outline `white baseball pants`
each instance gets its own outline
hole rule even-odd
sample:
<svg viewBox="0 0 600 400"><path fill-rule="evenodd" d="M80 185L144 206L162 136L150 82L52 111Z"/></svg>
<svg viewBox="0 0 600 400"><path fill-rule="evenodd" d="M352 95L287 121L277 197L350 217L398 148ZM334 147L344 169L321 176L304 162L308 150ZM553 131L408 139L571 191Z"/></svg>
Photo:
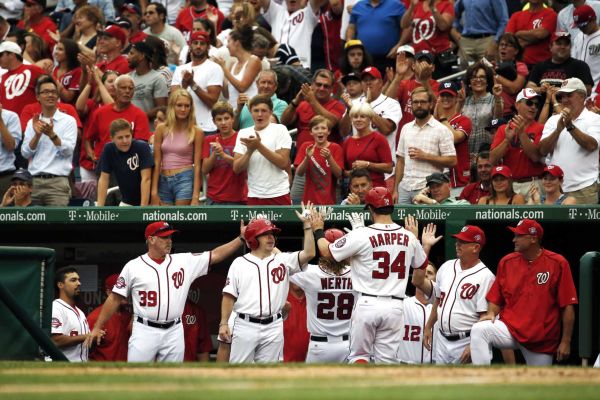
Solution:
<svg viewBox="0 0 600 400"><path fill-rule="evenodd" d="M309 343L307 355L306 359L306 363L342 363L347 361L350 350L349 346L350 340L345 340L341 337L328 336L328 342L315 341L311 340Z"/></svg>
<svg viewBox="0 0 600 400"><path fill-rule="evenodd" d="M401 341L401 331L403 324L402 318L403 314L403 301L389 297L372 297L363 295L358 300L353 311L351 322L350 343L350 354L347 360L351 363L361 360L378 363L397 363L396 353Z"/></svg>
<svg viewBox="0 0 600 400"><path fill-rule="evenodd" d="M279 362L283 352L283 320L280 318L273 322L265 325L247 321L237 316L231 328L232 338L229 363L262 363Z"/></svg>
<svg viewBox="0 0 600 400"><path fill-rule="evenodd" d="M437 341L435 348L434 359L436 364L460 364L460 358L464 350L470 343L470 338L468 337L460 339L456 341L451 341L445 338L439 331L435 338Z"/></svg>
<svg viewBox="0 0 600 400"><path fill-rule="evenodd" d="M492 346L500 349L519 349L523 354L527 365L541 366L552 365L553 356L551 354L537 353L528 350L519 343L513 338L504 322L496 319L493 323L489 320L475 323L471 330L471 357L474 365L490 365L492 357L491 350Z"/></svg>
<svg viewBox="0 0 600 400"><path fill-rule="evenodd" d="M183 323L178 323L167 329L156 328L145 325L134 320L133 324L132 333L128 345L128 362L151 362L155 361L164 362L183 362L185 348L183 327Z"/></svg>

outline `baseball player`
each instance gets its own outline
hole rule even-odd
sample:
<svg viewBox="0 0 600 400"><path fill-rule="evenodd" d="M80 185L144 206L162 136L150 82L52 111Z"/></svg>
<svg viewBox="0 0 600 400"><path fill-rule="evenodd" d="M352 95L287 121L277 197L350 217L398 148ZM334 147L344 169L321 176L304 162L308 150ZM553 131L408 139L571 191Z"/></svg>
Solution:
<svg viewBox="0 0 600 400"><path fill-rule="evenodd" d="M503 349L520 349L528 365L551 365L554 353L558 361L567 360L570 354L570 345L575 317L574 304L578 304L577 295L568 261L562 256L541 247L543 229L537 221L523 218L516 227L508 227L514 234L515 252L509 254L500 260L495 281L487 295L488 304L487 311L471 329L471 348L473 364L484 365L491 363L491 346Z"/></svg>
<svg viewBox="0 0 600 400"><path fill-rule="evenodd" d="M127 345L131 332L131 327L132 315L128 308L128 302L124 297L118 309L106 323L104 329L106 333L103 337L99 345L94 347L89 354L89 359L96 361L127 361ZM105 279L105 292L109 297L118 278L119 274L112 274ZM93 329L104 305L100 305L88 315L88 322L91 330Z"/></svg>
<svg viewBox="0 0 600 400"><path fill-rule="evenodd" d="M52 304L51 339L58 348L62 350L67 359L72 362L83 362L88 361L88 347L83 344L90 332L87 319L83 312L75 305L77 296L79 296L81 283L77 269L72 267L65 267L56 271L55 276L55 281L59 291L59 298L54 300ZM96 333L100 336L104 335L104 332L100 330Z"/></svg>
<svg viewBox="0 0 600 400"><path fill-rule="evenodd" d="M289 276L306 268L307 262L315 256L315 247L311 224L312 217L310 213L312 206L309 202L307 208L302 206L303 215L295 211L304 226L304 245L302 251L274 253L275 237L280 231L272 222L266 219L254 219L247 226L244 237L251 252L235 259L231 265L223 292L222 308L219 335L226 340L231 339L229 363L270 362L279 362L283 348L283 323L281 311L286 301L289 287ZM238 315L230 326L228 321L233 310Z"/></svg>
<svg viewBox="0 0 600 400"><path fill-rule="evenodd" d="M353 226L354 230L331 244L325 238L322 230L318 225L314 226L319 250L322 256L337 261L349 259L353 287L359 294L351 319L350 349L349 362L368 363L371 359L376 363L393 363L397 361L396 356L401 339L403 304L408 277L407 267L426 269L427 257L420 243L413 233L394 223L391 216L394 210L394 206L391 194L387 188L377 187L370 190L365 197L365 207L369 212L374 223L368 227Z"/></svg>
<svg viewBox="0 0 600 400"><path fill-rule="evenodd" d="M289 280L303 289L306 295L307 309L307 321L310 340L306 359L306 363L334 363L345 362L349 354L350 321L356 298L356 293L353 289L349 266L346 261L338 262L321 257L318 265L309 264L306 270L292 276ZM324 234L326 239L331 243L344 236L344 232L337 229L328 229Z"/></svg>
<svg viewBox="0 0 600 400"><path fill-rule="evenodd" d="M144 232L148 249L147 253L128 262L121 272L111 294L106 301L96 324L87 341L88 346L94 341L100 342L101 330L112 315L117 310L122 299L131 297L134 311L133 329L128 348L128 362L147 362L154 361L181 362L184 357L184 336L181 318L190 285L196 278L207 274L210 266L218 263L230 256L242 246L241 236L210 251L199 253L180 253L171 255L172 241L172 234L176 232L168 223L162 221L149 224ZM240 234L244 235L245 227L242 220Z"/></svg>
<svg viewBox="0 0 600 400"><path fill-rule="evenodd" d="M404 300L403 319L403 327L401 331L401 341L397 356L398 361L402 363L413 364L428 364L433 362L433 355L435 351L435 345L431 351L423 346L423 340L426 324L432 309L431 299L421 289L416 288L415 296L408 297ZM432 282L436 280L436 267L430 262L425 271L425 277Z"/></svg>
<svg viewBox="0 0 600 400"><path fill-rule="evenodd" d="M455 235L457 259L446 261L439 269L433 286L435 298L432 311L425 327L424 340L424 346L431 351L434 331L434 324L439 320L439 335L436 335L436 350L433 358L437 364L446 364L467 363L471 362L470 351L470 334L471 328L487 310L487 304L485 297L494 280L494 275L481 261L479 257L480 252L486 241L485 234L478 226L466 225ZM416 285L420 285L424 277L419 271L412 277Z"/></svg>

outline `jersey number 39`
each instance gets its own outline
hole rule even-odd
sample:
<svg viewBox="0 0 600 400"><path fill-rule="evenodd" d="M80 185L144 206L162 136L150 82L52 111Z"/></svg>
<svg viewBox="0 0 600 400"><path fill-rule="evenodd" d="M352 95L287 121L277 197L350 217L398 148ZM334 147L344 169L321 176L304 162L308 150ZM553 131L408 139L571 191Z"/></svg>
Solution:
<svg viewBox="0 0 600 400"><path fill-rule="evenodd" d="M155 291L140 291L138 292L140 297L139 305L143 307L155 307L157 304L157 292Z"/></svg>
<svg viewBox="0 0 600 400"><path fill-rule="evenodd" d="M390 253L382 251L377 252L373 252L373 258L375 261L379 261L377 265L377 269L372 271L372 279L387 279L391 273L398 273L398 279L403 279L406 277L405 256L405 252L401 251L393 261L390 265Z"/></svg>

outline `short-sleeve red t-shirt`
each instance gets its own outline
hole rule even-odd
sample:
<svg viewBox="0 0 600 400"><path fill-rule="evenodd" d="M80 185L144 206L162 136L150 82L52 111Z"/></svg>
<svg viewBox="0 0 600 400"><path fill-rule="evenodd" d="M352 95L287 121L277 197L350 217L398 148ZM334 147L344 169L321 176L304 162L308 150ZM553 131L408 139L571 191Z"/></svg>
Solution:
<svg viewBox="0 0 600 400"><path fill-rule="evenodd" d="M207 18L207 9L210 9L212 13L216 14L218 18L217 23L215 28L217 34L221 32L221 27L223 22L225 18L222 12L217 8L211 5L207 5L207 8L198 13L194 9L194 7L188 7L181 9L176 19L174 27L180 30L186 37L192 30L193 20L201 18Z"/></svg>
<svg viewBox="0 0 600 400"><path fill-rule="evenodd" d="M206 316L201 307L189 301L186 301L182 317L182 321L184 333L184 344L185 348L184 355L184 361L189 361L193 362L197 361L197 354L210 352L212 349L212 344Z"/></svg>
<svg viewBox="0 0 600 400"><path fill-rule="evenodd" d="M283 354L284 362L304 362L307 354L310 337L307 328L307 323L306 298L298 299L289 292L287 299L291 304L291 308L288 317L283 323L284 343Z"/></svg>
<svg viewBox="0 0 600 400"><path fill-rule="evenodd" d="M558 347L560 339L561 323L561 309L569 305L578 303L577 295L569 264L564 257L556 253L544 249L537 259L529 262L518 252L511 253L500 260L495 281L486 297L488 301L501 307L500 318L507 326L512 336L521 344L530 351L541 353L554 353Z"/></svg>
<svg viewBox="0 0 600 400"><path fill-rule="evenodd" d="M517 134L515 135L503 157L503 164L508 166L512 170L513 179L519 179L535 177L539 177L543 172L544 164L531 161L524 151ZM530 140L537 146L540 142L544 126L533 120L525 129L525 131ZM506 124L499 127L497 131L491 146L492 150L499 146L505 140L506 134Z"/></svg>
<svg viewBox="0 0 600 400"><path fill-rule="evenodd" d="M451 47L450 42L450 30L442 31L438 28L433 17L431 10L425 11L423 6L424 2L418 2L413 12L412 29L412 44L415 52L426 50L435 54L448 50ZM446 14L455 15L453 3L448 0L439 0L435 6L440 14Z"/></svg>
<svg viewBox="0 0 600 400"><path fill-rule="evenodd" d="M60 76L58 76L58 67L54 67L52 74L53 78L58 82L66 89L72 91L80 91L80 84L82 73L82 69L79 67L73 69L66 72ZM73 102L77 99L75 98Z"/></svg>
<svg viewBox="0 0 600 400"><path fill-rule="evenodd" d="M343 143L344 163L344 170L352 170L352 163L357 160L368 161L372 163L393 163L387 138L378 132L374 131L365 137L350 137ZM373 187L386 187L384 173L369 170L370 175Z"/></svg>
<svg viewBox="0 0 600 400"><path fill-rule="evenodd" d="M130 326L132 315L127 312L115 312L105 324L103 328L106 333L103 337L100 345L94 347L89 354L89 359L96 361L127 361L128 347L128 342L131 331ZM97 321L103 306L95 308L88 316L87 320L91 331Z"/></svg>
<svg viewBox="0 0 600 400"><path fill-rule="evenodd" d="M29 28L29 32L33 31L37 35L43 39L48 45L50 51L52 52L54 46L56 42L50 35L47 31L53 32L57 32L57 27L53 20L47 16L43 16L37 23L30 23ZM21 20L17 23L17 27L20 28L25 29L25 20Z"/></svg>
<svg viewBox="0 0 600 400"><path fill-rule="evenodd" d="M32 103L37 103L37 98L35 92L35 83L41 75L47 75L46 71L35 65L27 65L23 64L13 70L5 72L2 76L0 82L0 102L4 109L20 114L24 107Z"/></svg>
<svg viewBox="0 0 600 400"><path fill-rule="evenodd" d="M246 170L236 175L233 171L232 165L218 157L214 165L208 176L207 181L208 186L207 193L207 197L216 202L223 202L246 203L247 199L247 175ZM235 146L237 136L237 132L230 137L224 139L218 134L205 136L203 145L202 158L207 159L212 153L211 143L219 141L225 153L233 157L234 153L233 150Z"/></svg>
<svg viewBox="0 0 600 400"><path fill-rule="evenodd" d="M330 164L320 153L319 148L315 148L313 155L309 161L305 174L306 178L303 199L304 203L310 201L314 204L321 205L331 205L336 204L335 189L336 180L333 176ZM340 168L344 168L343 150L337 143L329 143L328 147L332 157ZM315 142L304 142L297 153L294 163L296 167L305 159L308 147Z"/></svg>
<svg viewBox="0 0 600 400"><path fill-rule="evenodd" d="M107 71L114 71L119 72L120 75L127 74L132 71L129 66L127 57L123 55L119 55L113 60L109 62L107 61L102 61L96 64L96 65L103 73Z"/></svg>
<svg viewBox="0 0 600 400"><path fill-rule="evenodd" d="M552 8L548 7L540 10L534 11L529 10L516 12L510 17L504 32L514 34L519 31L527 31L535 29L544 28L551 34L556 31L557 18L557 14ZM532 65L549 59L551 56L549 45L550 45L550 34L545 39L525 47L522 60L528 65Z"/></svg>
<svg viewBox="0 0 600 400"><path fill-rule="evenodd" d="M453 129L461 131L465 133L466 137L463 141L455 145L457 160L457 165L450 170L451 187L462 187L467 185L470 180L470 156L468 148L468 137L470 136L472 129L472 123L469 118L461 114L458 114L448 120Z"/></svg>

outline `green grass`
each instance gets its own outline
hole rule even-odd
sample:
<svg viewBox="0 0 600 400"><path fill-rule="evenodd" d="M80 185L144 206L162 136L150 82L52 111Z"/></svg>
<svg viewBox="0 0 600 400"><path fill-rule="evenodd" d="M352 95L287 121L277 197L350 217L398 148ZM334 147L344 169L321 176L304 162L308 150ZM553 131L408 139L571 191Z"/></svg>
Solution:
<svg viewBox="0 0 600 400"><path fill-rule="evenodd" d="M135 365L104 363L82 365L54 363L0 362L0 399L104 400L161 399L175 400L186 399L242 399L246 400L291 399L323 399L366 400L389 399L425 400L504 399L584 400L600 398L600 370L568 368L527 369L523 367L467 368L403 366L386 367L372 366L331 366L307 367L303 365L253 366L224 367L213 364L160 365L154 364ZM502 383L507 379L529 377L533 380L528 384Z"/></svg>

